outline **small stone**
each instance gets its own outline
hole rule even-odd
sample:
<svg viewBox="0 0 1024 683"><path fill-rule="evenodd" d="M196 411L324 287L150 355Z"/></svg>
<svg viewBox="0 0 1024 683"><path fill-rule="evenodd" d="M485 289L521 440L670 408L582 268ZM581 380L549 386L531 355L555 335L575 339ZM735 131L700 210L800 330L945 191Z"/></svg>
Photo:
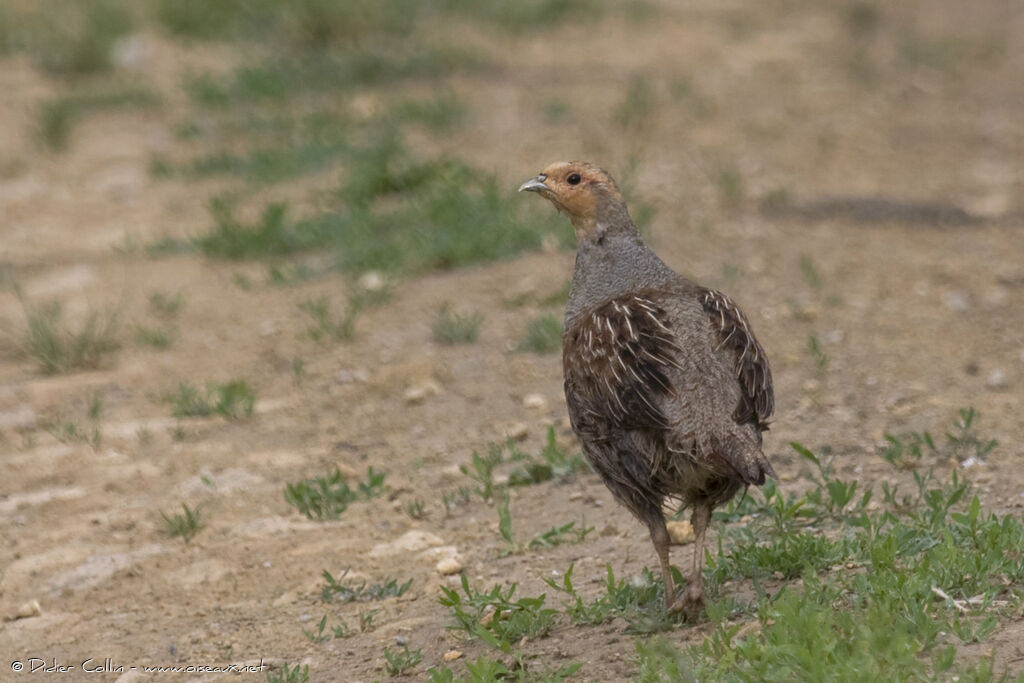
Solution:
<svg viewBox="0 0 1024 683"><path fill-rule="evenodd" d="M519 422L508 425L504 430L503 435L506 439L510 439L516 441L521 441L527 438L529 431L528 426L524 423L517 423Z"/></svg>
<svg viewBox="0 0 1024 683"><path fill-rule="evenodd" d="M366 272L359 278L357 283L360 288L367 292L378 292L384 290L387 286L387 281L380 272L371 270Z"/></svg>
<svg viewBox="0 0 1024 683"><path fill-rule="evenodd" d="M695 542L695 533L690 521L680 520L682 521L671 521L666 523L670 539L671 545L686 545Z"/></svg>
<svg viewBox="0 0 1024 683"><path fill-rule="evenodd" d="M542 409L546 407L547 403L546 399L540 394L534 392L523 397L522 402L523 407L530 409Z"/></svg>
<svg viewBox="0 0 1024 683"><path fill-rule="evenodd" d="M446 557L438 561L435 567L436 571L443 576L447 576L456 574L462 571L463 567L462 563L456 557Z"/></svg>
<svg viewBox="0 0 1024 683"><path fill-rule="evenodd" d="M971 302L968 294L958 290L954 290L945 293L942 298L944 305L950 310L956 312L963 312L971 309Z"/></svg>
<svg viewBox="0 0 1024 683"><path fill-rule="evenodd" d="M403 635L398 635L395 639L396 645L401 646L407 646L409 642L408 637Z"/></svg>
<svg viewBox="0 0 1024 683"><path fill-rule="evenodd" d="M569 501L576 501L582 499L584 494L580 491L575 491L569 495Z"/></svg>
<svg viewBox="0 0 1024 683"><path fill-rule="evenodd" d="M1002 307L1008 303L1010 297L1007 289L1002 287L995 287L986 291L983 296L983 304L987 310L997 309Z"/></svg>
<svg viewBox="0 0 1024 683"><path fill-rule="evenodd" d="M33 599L19 606L13 617L14 620L36 617L42 614L41 606L38 599Z"/></svg>
<svg viewBox="0 0 1024 683"><path fill-rule="evenodd" d="M1002 389L1007 387L1008 383L1005 371L1000 368L996 368L989 373L985 382L985 386L990 389Z"/></svg>
<svg viewBox="0 0 1024 683"><path fill-rule="evenodd" d="M438 395L441 391L441 387L435 380L425 380L425 381L407 388L403 395L404 400L410 404L417 404L422 402L428 397Z"/></svg>
<svg viewBox="0 0 1024 683"><path fill-rule="evenodd" d="M786 577L785 576L782 571L777 571L773 572L773 577L778 580L782 580Z"/></svg>
<svg viewBox="0 0 1024 683"><path fill-rule="evenodd" d="M335 374L335 379L338 383L345 384L353 382L363 384L367 383L369 379L369 373L364 369L358 367L353 369L341 369Z"/></svg>
<svg viewBox="0 0 1024 683"><path fill-rule="evenodd" d="M37 419L35 411L30 407L23 404L14 409L6 411L0 411L0 430L13 429L26 429L33 428L36 424Z"/></svg>
<svg viewBox="0 0 1024 683"><path fill-rule="evenodd" d="M456 650L449 650L443 654L443 661L448 662L455 661L463 656L463 652Z"/></svg>
<svg viewBox="0 0 1024 683"><path fill-rule="evenodd" d="M155 51L153 45L149 39L142 35L131 35L115 41L110 50L110 61L119 68L139 72L145 72L152 63Z"/></svg>

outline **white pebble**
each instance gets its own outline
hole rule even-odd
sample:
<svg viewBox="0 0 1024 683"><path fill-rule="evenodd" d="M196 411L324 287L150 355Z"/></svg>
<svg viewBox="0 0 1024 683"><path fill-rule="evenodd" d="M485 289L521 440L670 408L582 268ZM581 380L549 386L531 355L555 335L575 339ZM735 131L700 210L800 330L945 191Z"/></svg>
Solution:
<svg viewBox="0 0 1024 683"><path fill-rule="evenodd" d="M530 409L542 409L547 406L547 402L543 395L536 393L532 393L524 396L522 402L523 407Z"/></svg>
<svg viewBox="0 0 1024 683"><path fill-rule="evenodd" d="M448 576L456 574L462 571L463 566L456 557L447 557L438 561L435 568L438 573L444 576Z"/></svg>

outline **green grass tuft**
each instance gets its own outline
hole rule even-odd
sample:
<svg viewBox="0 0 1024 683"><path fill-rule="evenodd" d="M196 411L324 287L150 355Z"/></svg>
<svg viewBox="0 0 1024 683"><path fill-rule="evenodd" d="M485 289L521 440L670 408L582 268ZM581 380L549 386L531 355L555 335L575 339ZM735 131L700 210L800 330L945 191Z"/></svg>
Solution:
<svg viewBox="0 0 1024 683"><path fill-rule="evenodd" d="M174 340L174 332L172 328L168 327L159 327L137 326L135 337L137 343L159 350L165 350L170 348Z"/></svg>
<svg viewBox="0 0 1024 683"><path fill-rule="evenodd" d="M525 333L516 346L517 350L541 354L554 353L561 349L563 326L560 318L551 314L543 314L533 319L529 322Z"/></svg>
<svg viewBox="0 0 1024 683"><path fill-rule="evenodd" d="M453 345L474 343L478 338L480 326L483 320L483 315L478 312L462 313L454 313L446 303L438 311L432 326L433 341L443 345Z"/></svg>
<svg viewBox="0 0 1024 683"><path fill-rule="evenodd" d="M98 367L106 355L120 347L118 339L119 314L115 311L103 313L91 310L77 328L66 327L62 322L62 309L59 302L52 302L37 308L18 293L26 320L26 328L20 344L25 354L33 358L45 373L51 374Z"/></svg>
<svg viewBox="0 0 1024 683"><path fill-rule="evenodd" d="M412 578L399 585L396 580L386 576L381 583L368 585L365 581L358 585L348 585L343 583L347 570L340 576L336 578L325 569L322 573L326 583L321 590L321 602L329 603L338 600L345 603L356 601L375 601L393 597L400 597L406 593L411 586Z"/></svg>
<svg viewBox="0 0 1024 683"><path fill-rule="evenodd" d="M510 188L501 187L493 175L482 173L459 162L442 160L427 162L411 161L402 144L389 134L370 145L353 150L337 206L293 222L288 221L284 204L268 204L257 224L246 224L235 219L231 206L223 200L215 200L211 207L216 227L193 241L208 256L233 259L277 257L315 248L334 247L340 269L355 272L370 270L416 272L451 268L512 257L522 251L540 248L545 235L557 234L566 245L572 236L549 214L539 214L518 200Z"/></svg>
<svg viewBox="0 0 1024 683"><path fill-rule="evenodd" d="M198 506L194 508L190 508L183 502L182 507L183 512L169 515L161 512L161 516L165 524L164 532L170 537L181 537L187 544L206 524Z"/></svg>
<svg viewBox="0 0 1024 683"><path fill-rule="evenodd" d="M189 417L203 417L218 415L228 420L240 420L252 416L257 395L245 379L236 379L229 382L208 384L205 393L194 386L184 382L180 383L176 391L165 396L165 401L171 404L173 416L178 418Z"/></svg>
<svg viewBox="0 0 1024 683"><path fill-rule="evenodd" d="M385 664L385 668L389 676L395 677L400 676L413 669L419 664L422 659L422 650L418 649L414 651L410 651L408 645L403 645L403 651L392 653L389 649L385 648L384 652Z"/></svg>
<svg viewBox="0 0 1024 683"><path fill-rule="evenodd" d="M39 110L38 134L42 143L51 150L60 151L68 146L74 126L87 116L101 112L122 109L139 109L152 107L159 103L160 99L152 90L137 86L124 86L106 90L63 95L44 101Z"/></svg>
<svg viewBox="0 0 1024 683"><path fill-rule="evenodd" d="M309 338L317 342L336 341L351 341L355 335L355 323L358 315L364 306L363 297L356 295L350 295L343 313L340 319L335 319L331 312L330 303L326 297L305 300L299 304L299 308L310 317L311 322L306 331Z"/></svg>
<svg viewBox="0 0 1024 683"><path fill-rule="evenodd" d="M309 680L309 665L298 665L290 666L287 662L283 662L278 670L268 672L266 678L268 683L307 683Z"/></svg>
<svg viewBox="0 0 1024 683"><path fill-rule="evenodd" d="M347 508L350 503L360 500L365 500L381 495L386 489L384 483L385 473L375 471L372 466L367 469L367 477L365 482L358 482L355 489L351 488L337 469L327 475L292 483L286 484L284 496L287 503L312 520L337 519Z"/></svg>

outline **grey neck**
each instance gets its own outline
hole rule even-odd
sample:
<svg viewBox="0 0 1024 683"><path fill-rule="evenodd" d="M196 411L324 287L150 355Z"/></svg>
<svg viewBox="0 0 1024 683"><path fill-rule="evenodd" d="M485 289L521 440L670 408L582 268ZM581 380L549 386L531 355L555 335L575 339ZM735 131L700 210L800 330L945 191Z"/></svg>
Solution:
<svg viewBox="0 0 1024 683"><path fill-rule="evenodd" d="M660 287L671 283L679 277L642 241L635 229L629 232L611 230L606 232L602 231L599 238L583 240L578 246L573 278L566 310L566 328L579 316L590 309L627 292Z"/></svg>

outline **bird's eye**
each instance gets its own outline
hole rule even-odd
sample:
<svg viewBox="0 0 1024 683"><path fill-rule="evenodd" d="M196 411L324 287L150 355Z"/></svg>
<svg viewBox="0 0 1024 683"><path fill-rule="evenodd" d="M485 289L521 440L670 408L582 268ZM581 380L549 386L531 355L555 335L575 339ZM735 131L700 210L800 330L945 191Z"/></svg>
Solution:
<svg viewBox="0 0 1024 683"><path fill-rule="evenodd" d="M568 176L566 180L567 180L568 184L573 185L578 185L581 181L581 175L577 173L573 173Z"/></svg>

